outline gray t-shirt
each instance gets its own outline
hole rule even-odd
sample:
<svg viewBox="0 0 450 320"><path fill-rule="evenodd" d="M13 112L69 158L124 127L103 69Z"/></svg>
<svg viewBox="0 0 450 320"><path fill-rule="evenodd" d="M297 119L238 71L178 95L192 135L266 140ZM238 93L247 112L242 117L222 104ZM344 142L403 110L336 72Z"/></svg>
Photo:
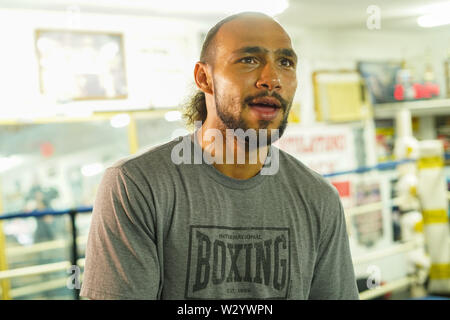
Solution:
<svg viewBox="0 0 450 320"><path fill-rule="evenodd" d="M208 163L194 164L195 157L202 154L201 148L188 135L117 162L105 171L94 204L86 252L85 268L81 296L95 299L359 299L350 252L344 214L336 189L323 178L290 155L271 145L265 167L269 164L275 149L278 153L279 168L276 174L268 175L259 174L247 180L234 179L224 175ZM189 148L181 153L189 160L178 164L171 160L172 149L182 143Z"/></svg>

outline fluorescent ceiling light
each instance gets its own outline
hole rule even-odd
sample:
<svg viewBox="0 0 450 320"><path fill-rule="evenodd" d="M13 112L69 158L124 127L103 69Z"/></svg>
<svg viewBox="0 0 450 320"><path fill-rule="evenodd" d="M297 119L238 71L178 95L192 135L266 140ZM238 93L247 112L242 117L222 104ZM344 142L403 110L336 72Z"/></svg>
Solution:
<svg viewBox="0 0 450 320"><path fill-rule="evenodd" d="M167 0L165 1L154 1L154 10L161 12L196 13L220 13L231 14L246 11L257 11L273 16L281 13L288 8L289 5L288 0L279 0L275 1L271 0L232 0L222 1L200 0L192 0L188 1L184 0Z"/></svg>
<svg viewBox="0 0 450 320"><path fill-rule="evenodd" d="M425 28L432 27L440 26L450 24L450 1L445 3L440 3L431 5L424 7L422 11L426 14L419 17L417 20L418 25Z"/></svg>
<svg viewBox="0 0 450 320"><path fill-rule="evenodd" d="M450 13L446 13L448 14L436 14L426 15L419 17L417 21L419 26L426 28L440 26L450 24Z"/></svg>
<svg viewBox="0 0 450 320"><path fill-rule="evenodd" d="M5 157L0 157L0 172L5 172L10 169L23 163L23 158L19 157L21 156L11 155L13 156Z"/></svg>
<svg viewBox="0 0 450 320"><path fill-rule="evenodd" d="M177 111L170 111L165 114L165 119L170 122L182 120L182 116L181 112Z"/></svg>
<svg viewBox="0 0 450 320"><path fill-rule="evenodd" d="M88 177L96 175L102 172L103 170L103 165L100 163L91 163L93 164L84 165L81 169L81 171L82 175Z"/></svg>
<svg viewBox="0 0 450 320"><path fill-rule="evenodd" d="M119 114L115 116L110 120L110 122L111 126L115 128L119 128L127 126L130 122L130 116L127 114Z"/></svg>

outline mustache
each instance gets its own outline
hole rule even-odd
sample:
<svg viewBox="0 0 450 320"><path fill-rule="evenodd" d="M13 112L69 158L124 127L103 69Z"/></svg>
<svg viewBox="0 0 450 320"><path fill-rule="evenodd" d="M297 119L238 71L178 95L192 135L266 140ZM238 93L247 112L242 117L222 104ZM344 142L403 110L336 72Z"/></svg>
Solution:
<svg viewBox="0 0 450 320"><path fill-rule="evenodd" d="M284 111L286 111L288 104L288 102L284 99L278 93L274 92L271 94L270 94L267 92L262 92L258 94L253 96L248 96L248 97L244 99L244 104L247 105L253 100L257 98L268 97L273 97L277 99L280 103L283 110Z"/></svg>

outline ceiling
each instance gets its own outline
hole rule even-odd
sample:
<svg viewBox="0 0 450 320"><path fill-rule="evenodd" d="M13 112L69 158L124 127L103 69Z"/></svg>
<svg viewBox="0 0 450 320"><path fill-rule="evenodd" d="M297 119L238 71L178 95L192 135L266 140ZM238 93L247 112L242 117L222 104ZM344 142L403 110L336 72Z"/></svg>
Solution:
<svg viewBox="0 0 450 320"><path fill-rule="evenodd" d="M312 28L335 28L366 29L366 23L370 15L367 11L370 6L374 5L379 8L381 20L381 29L410 31L425 30L417 25L417 18L422 15L428 13L433 6L445 4L450 5L450 1L434 0L326 0L310 1L298 0L290 0L290 8L280 15L280 20L290 25L295 24Z"/></svg>
<svg viewBox="0 0 450 320"><path fill-rule="evenodd" d="M422 14L426 13L427 7L438 4L446 3L450 4L450 1L436 0L317 0L313 1L299 0L289 0L290 5L288 9L277 17L280 22L287 25L311 28L341 28L364 29L369 15L366 11L370 5L376 5L380 9L381 19L381 28L387 30L417 31L424 29L417 26L416 19ZM135 15L144 16L167 16L180 18L197 19L211 23L220 19L227 14L202 14L198 13L184 14L175 14L163 9L158 12L154 9L155 0L38 0L0 0L0 8L14 8L48 10L65 11L72 6L78 6L82 12ZM166 7L170 7L171 0L165 0ZM433 30L446 28L450 30L449 26L433 28ZM222 0L209 0L213 1L224 1Z"/></svg>

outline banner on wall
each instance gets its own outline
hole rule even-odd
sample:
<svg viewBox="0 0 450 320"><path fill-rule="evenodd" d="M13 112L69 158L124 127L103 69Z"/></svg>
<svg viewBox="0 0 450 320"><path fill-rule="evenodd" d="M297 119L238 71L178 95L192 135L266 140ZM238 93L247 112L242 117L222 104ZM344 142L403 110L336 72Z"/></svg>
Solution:
<svg viewBox="0 0 450 320"><path fill-rule="evenodd" d="M341 171L352 170L357 167L353 130L351 127L338 125L334 126L320 126L308 127L297 125L289 125L280 140L273 144L286 152L297 158L303 163L313 170L321 174L326 174Z"/></svg>

